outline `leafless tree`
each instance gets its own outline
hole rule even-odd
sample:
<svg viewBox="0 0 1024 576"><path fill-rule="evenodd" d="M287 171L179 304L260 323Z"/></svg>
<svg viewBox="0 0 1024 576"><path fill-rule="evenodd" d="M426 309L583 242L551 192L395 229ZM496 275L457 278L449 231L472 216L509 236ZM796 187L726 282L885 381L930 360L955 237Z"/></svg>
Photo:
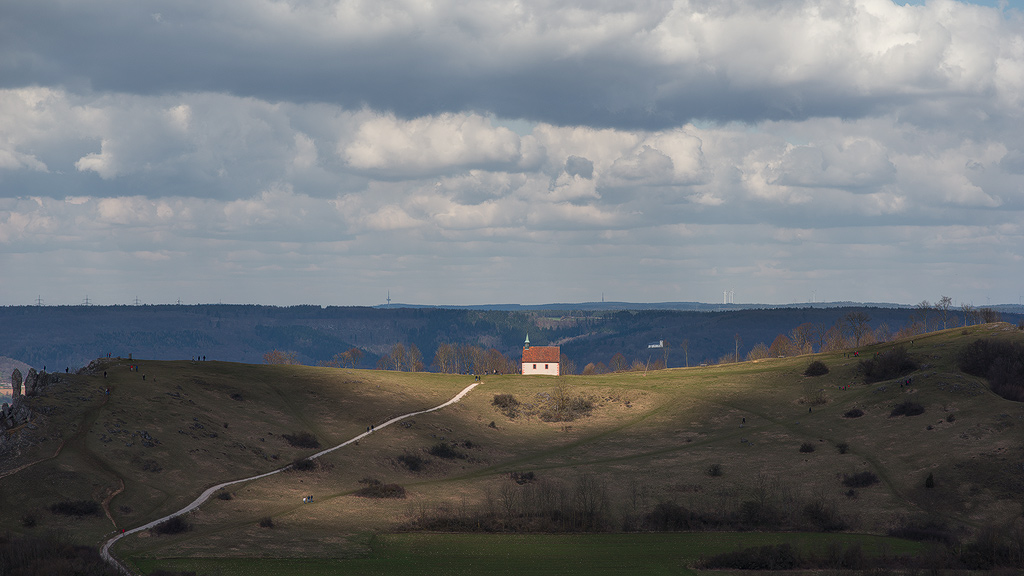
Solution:
<svg viewBox="0 0 1024 576"><path fill-rule="evenodd" d="M814 326L810 323L805 323L798 326L791 331L790 338L794 346L799 354L807 354L813 352Z"/></svg>
<svg viewBox="0 0 1024 576"><path fill-rule="evenodd" d="M862 311L851 312L843 318L850 332L854 337L854 346L861 346L861 341L866 333L870 330L869 322L871 317L866 313Z"/></svg>
<svg viewBox="0 0 1024 576"><path fill-rule="evenodd" d="M746 361L751 361L763 359L771 357L771 353L768 348L763 342L759 342L750 350L746 356Z"/></svg>
<svg viewBox="0 0 1024 576"><path fill-rule="evenodd" d="M940 300L936 304L935 308L939 313L942 320L942 324L944 331L947 327L947 322L950 309L952 305L952 298L947 296L941 296Z"/></svg>
<svg viewBox="0 0 1024 576"><path fill-rule="evenodd" d="M774 357L789 356L793 354L796 350L796 349L792 342L783 334L779 334L769 348L769 354Z"/></svg>

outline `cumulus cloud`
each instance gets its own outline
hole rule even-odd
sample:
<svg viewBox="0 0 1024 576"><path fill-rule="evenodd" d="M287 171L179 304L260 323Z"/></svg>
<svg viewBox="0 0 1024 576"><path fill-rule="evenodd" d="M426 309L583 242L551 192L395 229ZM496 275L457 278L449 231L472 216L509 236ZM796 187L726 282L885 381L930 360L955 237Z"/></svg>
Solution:
<svg viewBox="0 0 1024 576"><path fill-rule="evenodd" d="M208 287L223 269L254 294L281 288L285 273L306 275L324 296L342 281L361 304L386 280L413 285L429 302L516 300L529 253L545 255L537 268L556 278L579 274L573 282L542 281L553 293L538 300L584 299L583 290L606 283L660 300L717 298L725 281L807 287L827 281L839 298L886 299L886 295L855 295L829 247L853 262L884 248L889 258L876 272L925 261L931 279L954 278L956 267L943 255L953 242L1005 255L1024 251L1019 223L1024 205L1024 19L1019 12L948 1L904 6L884 0L761 2L747 0L454 2L217 1L153 5L111 0L80 6L42 0L5 5L0 64L0 237L7 262L47 269L69 259L114 272L119 258L131 258L155 277L174 278L201 261ZM451 271L473 269L495 295L462 294L450 286ZM990 257L984 256L963 288L975 291ZM956 241L915 244L916 237L939 238L956 230ZM989 276L996 287L1006 272L993 261ZM903 237L890 231L908 225L920 233ZM0 280L0 294L24 288ZM612 279L593 270L631 271ZM911 288L894 287L891 300L904 297Z"/></svg>
<svg viewBox="0 0 1024 576"><path fill-rule="evenodd" d="M444 114L403 121L391 115L377 116L366 120L359 126L351 141L339 143L339 154L353 169L368 171L375 174L407 177L443 173L480 167L496 168L513 166L521 157L519 137L507 128L493 126L488 119L474 114Z"/></svg>

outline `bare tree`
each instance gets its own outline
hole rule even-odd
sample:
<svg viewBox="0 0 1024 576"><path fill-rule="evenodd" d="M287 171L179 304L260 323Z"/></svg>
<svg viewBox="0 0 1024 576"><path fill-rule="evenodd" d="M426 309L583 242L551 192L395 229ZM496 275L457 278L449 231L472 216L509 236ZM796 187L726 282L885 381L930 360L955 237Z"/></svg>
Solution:
<svg viewBox="0 0 1024 576"><path fill-rule="evenodd" d="M947 321L950 309L952 305L952 298L947 296L941 296L940 300L936 304L935 308L939 313L942 320L942 324L944 331L947 327Z"/></svg>
<svg viewBox="0 0 1024 576"><path fill-rule="evenodd" d="M403 370L406 360L406 349L403 343L399 342L394 344L388 356L387 365L390 370L399 371Z"/></svg>
<svg viewBox="0 0 1024 576"><path fill-rule="evenodd" d="M844 320L854 338L855 346L860 346L862 338L870 329L869 323L871 317L863 311L857 311L851 312L844 317Z"/></svg>
<svg viewBox="0 0 1024 576"><path fill-rule="evenodd" d="M688 367L688 357L689 339L683 339L681 344L684 354L685 367Z"/></svg>
<svg viewBox="0 0 1024 576"><path fill-rule="evenodd" d="M746 361L753 361L771 357L771 353L768 348L763 342L759 342L750 350L746 356Z"/></svg>
<svg viewBox="0 0 1024 576"><path fill-rule="evenodd" d="M805 323L798 326L791 331L790 338L794 346L799 354L807 354L813 352L814 326L810 323Z"/></svg>
<svg viewBox="0 0 1024 576"><path fill-rule="evenodd" d="M969 326L973 324L973 319L975 315L973 307L969 304L965 303L961 305L961 310L963 315L964 321L964 326Z"/></svg>
<svg viewBox="0 0 1024 576"><path fill-rule="evenodd" d="M577 370L576 363L564 354L560 354L559 373L565 375L571 375L576 374Z"/></svg>
<svg viewBox="0 0 1024 576"><path fill-rule="evenodd" d="M437 348L433 362L433 364L440 373L454 373L456 364L455 359L455 347L448 343L442 343Z"/></svg>
<svg viewBox="0 0 1024 576"><path fill-rule="evenodd" d="M739 333L737 332L734 336L735 347L734 356L734 361L739 363L738 355L738 351L741 340Z"/></svg>
<svg viewBox="0 0 1024 576"><path fill-rule="evenodd" d="M624 371L627 369L628 365L627 361L625 357L622 353L615 353L610 361L609 365L610 371L617 372Z"/></svg>
<svg viewBox="0 0 1024 576"><path fill-rule="evenodd" d="M923 300L916 305L916 316L923 325L923 332L928 332L929 328L928 323L930 314L933 309L931 303L927 300Z"/></svg>
<svg viewBox="0 0 1024 576"><path fill-rule="evenodd" d="M769 354L774 357L789 356L793 354L796 350L796 348L790 340L784 334L778 334L769 349Z"/></svg>

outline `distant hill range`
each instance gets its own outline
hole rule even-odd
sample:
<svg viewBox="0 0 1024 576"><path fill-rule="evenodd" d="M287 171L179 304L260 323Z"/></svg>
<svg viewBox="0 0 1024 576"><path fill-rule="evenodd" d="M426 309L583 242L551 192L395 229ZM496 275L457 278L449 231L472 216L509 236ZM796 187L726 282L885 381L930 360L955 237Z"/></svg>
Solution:
<svg viewBox="0 0 1024 576"><path fill-rule="evenodd" d="M789 335L796 326L811 324L824 331L852 313L867 314L871 330L894 333L913 322L932 330L943 327L940 312L893 304L817 303L787 306L685 303L634 304L613 301L574 304L437 307L394 304L380 307L263 306L257 305L28 306L0 307L0 355L49 372L71 371L105 355L155 359L186 359L195 357L260 364L269 350L290 351L300 363L314 365L356 346L365 353L358 367L370 368L397 343L418 347L428 368L440 343L468 344L498 351L517 360L527 333L534 345L557 344L580 371L587 363L608 362L618 352L629 361L649 362L667 358L669 366L713 362L726 355L743 357L759 342L769 347L779 334ZM1006 321L1016 323L1024 317L1024 306L991 306ZM947 311L947 327L978 321L958 308ZM648 349L649 342L666 340L668 349ZM14 364L2 368L7 382Z"/></svg>

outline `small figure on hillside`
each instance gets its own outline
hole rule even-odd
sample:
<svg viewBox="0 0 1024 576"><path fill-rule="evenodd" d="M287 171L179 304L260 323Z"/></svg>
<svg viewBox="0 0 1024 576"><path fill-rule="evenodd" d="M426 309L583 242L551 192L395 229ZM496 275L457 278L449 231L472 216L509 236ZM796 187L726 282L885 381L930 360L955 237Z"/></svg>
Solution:
<svg viewBox="0 0 1024 576"><path fill-rule="evenodd" d="M142 376L142 380L144 381L146 380L146 376L144 373Z"/></svg>
<svg viewBox="0 0 1024 576"><path fill-rule="evenodd" d="M812 413L812 409L810 406L808 409L808 413Z"/></svg>

